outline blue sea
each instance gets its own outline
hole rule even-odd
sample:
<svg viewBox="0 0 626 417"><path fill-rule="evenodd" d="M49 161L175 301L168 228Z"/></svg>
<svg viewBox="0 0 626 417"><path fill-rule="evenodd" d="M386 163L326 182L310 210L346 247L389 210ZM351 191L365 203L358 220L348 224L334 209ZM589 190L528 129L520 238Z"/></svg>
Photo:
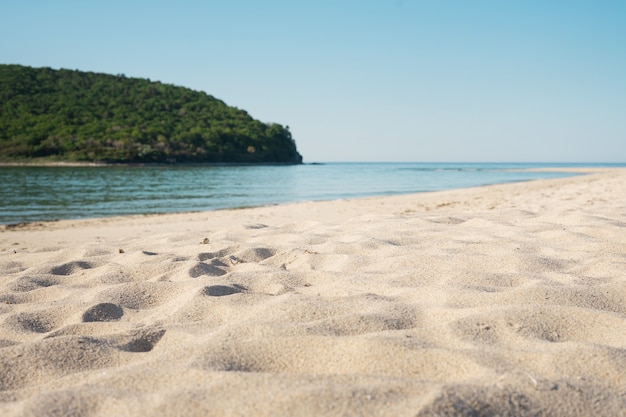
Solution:
<svg viewBox="0 0 626 417"><path fill-rule="evenodd" d="M527 168L550 166L576 167L585 166L619 166L610 164L514 164L492 163L327 163L285 166L119 166L73 167L0 167L0 224L82 218L104 217L134 214L183 212L270 205L290 202L344 199L372 196L414 193L574 175L570 173L520 171Z"/></svg>

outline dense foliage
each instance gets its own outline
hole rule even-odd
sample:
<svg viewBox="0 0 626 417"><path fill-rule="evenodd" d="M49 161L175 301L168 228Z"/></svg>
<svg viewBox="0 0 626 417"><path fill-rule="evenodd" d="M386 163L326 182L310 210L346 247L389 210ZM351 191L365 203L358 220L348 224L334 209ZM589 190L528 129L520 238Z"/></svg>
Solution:
<svg viewBox="0 0 626 417"><path fill-rule="evenodd" d="M302 159L288 129L278 124L266 124L255 120L244 111L227 105L223 102L205 93L149 80L78 71L28 67L16 65L0 65L0 159L5 161L38 158L71 161L140 162L218 162L251 163L261 162L300 163Z"/></svg>

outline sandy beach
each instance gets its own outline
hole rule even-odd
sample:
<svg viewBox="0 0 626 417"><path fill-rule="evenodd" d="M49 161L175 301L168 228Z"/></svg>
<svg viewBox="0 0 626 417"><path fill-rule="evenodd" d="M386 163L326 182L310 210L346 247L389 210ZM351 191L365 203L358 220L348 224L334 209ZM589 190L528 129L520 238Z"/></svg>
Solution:
<svg viewBox="0 0 626 417"><path fill-rule="evenodd" d="M626 169L587 169L581 176L412 195L294 204L224 211L49 222L0 227L0 416L7 416L541 416L624 416L626 408Z"/></svg>

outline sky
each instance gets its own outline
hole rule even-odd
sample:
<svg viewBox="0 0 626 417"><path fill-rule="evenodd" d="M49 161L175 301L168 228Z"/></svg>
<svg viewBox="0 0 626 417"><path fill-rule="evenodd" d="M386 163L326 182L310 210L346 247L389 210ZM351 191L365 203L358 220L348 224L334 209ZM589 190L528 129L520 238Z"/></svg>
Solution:
<svg viewBox="0 0 626 417"><path fill-rule="evenodd" d="M288 125L306 162L626 162L626 1L584 0L491 0L314 0L206 0L202 1L118 0L97 1L79 0L0 0L0 63L119 74L183 86L205 92L247 112L256 119Z"/></svg>

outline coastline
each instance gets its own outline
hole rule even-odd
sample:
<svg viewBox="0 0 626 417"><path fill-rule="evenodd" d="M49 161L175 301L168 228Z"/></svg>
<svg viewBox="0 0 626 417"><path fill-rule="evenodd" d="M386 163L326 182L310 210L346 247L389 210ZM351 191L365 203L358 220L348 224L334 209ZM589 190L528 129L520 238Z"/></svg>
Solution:
<svg viewBox="0 0 626 417"><path fill-rule="evenodd" d="M147 166L162 167L174 167L178 166L183 167L208 166L208 167L233 166L277 166L302 165L304 162L254 162L250 163L240 162L107 162L95 161L91 162L71 161L33 161L7 162L0 161L0 167L143 167Z"/></svg>
<svg viewBox="0 0 626 417"><path fill-rule="evenodd" d="M83 169L58 165L51 167L0 168L3 185L0 190L5 205L0 211L0 223L16 226L25 223L77 218L106 218L115 216L190 212L252 207L303 201L328 201L381 195L401 195L445 189L520 181L542 177L568 176L567 168L547 169L515 169L528 164L429 164L417 163L395 164L347 164L335 163L321 168L309 163L299 167L268 165L183 165L179 166L139 165L128 168L124 165L92 165ZM73 187L65 187L68 181Z"/></svg>
<svg viewBox="0 0 626 417"><path fill-rule="evenodd" d="M121 415L315 415L326 414L439 416L490 413L495 415L612 416L626 408L626 275L624 271L626 212L626 168L581 168L585 175L423 193L200 212L41 222L0 232L0 360L0 412L7 416L46 414L49 409L95 416L103 410Z"/></svg>
<svg viewBox="0 0 626 417"><path fill-rule="evenodd" d="M135 224L150 223L152 218L158 221L179 221L183 219L192 219L196 221L212 214L219 218L221 214L227 214L233 211L244 210L262 210L267 209L271 210L283 207L288 211L295 210L301 205L320 204L346 203L350 205L356 204L358 207L360 201L379 200L391 200L415 197L422 197L426 200L431 199L431 194L436 200L440 193L462 193L467 190L481 190L486 187L495 187L515 184L517 182L490 184L446 190L428 191L416 193L403 193L399 194L325 200L301 201L249 206L223 208L205 211L199 210L175 212L144 213L101 217L88 217L61 219L27 221L15 223L0 224L0 232L6 232L24 230L49 229L53 230L78 227L103 223L110 225L115 223L126 224L131 223ZM543 168L527 168L513 171L552 172L566 172L584 175L614 171L626 171L626 167L611 168L597 167L545 167ZM552 179L541 178L519 181L518 183L559 180L562 178ZM355 215L365 214L363 210L358 210Z"/></svg>

